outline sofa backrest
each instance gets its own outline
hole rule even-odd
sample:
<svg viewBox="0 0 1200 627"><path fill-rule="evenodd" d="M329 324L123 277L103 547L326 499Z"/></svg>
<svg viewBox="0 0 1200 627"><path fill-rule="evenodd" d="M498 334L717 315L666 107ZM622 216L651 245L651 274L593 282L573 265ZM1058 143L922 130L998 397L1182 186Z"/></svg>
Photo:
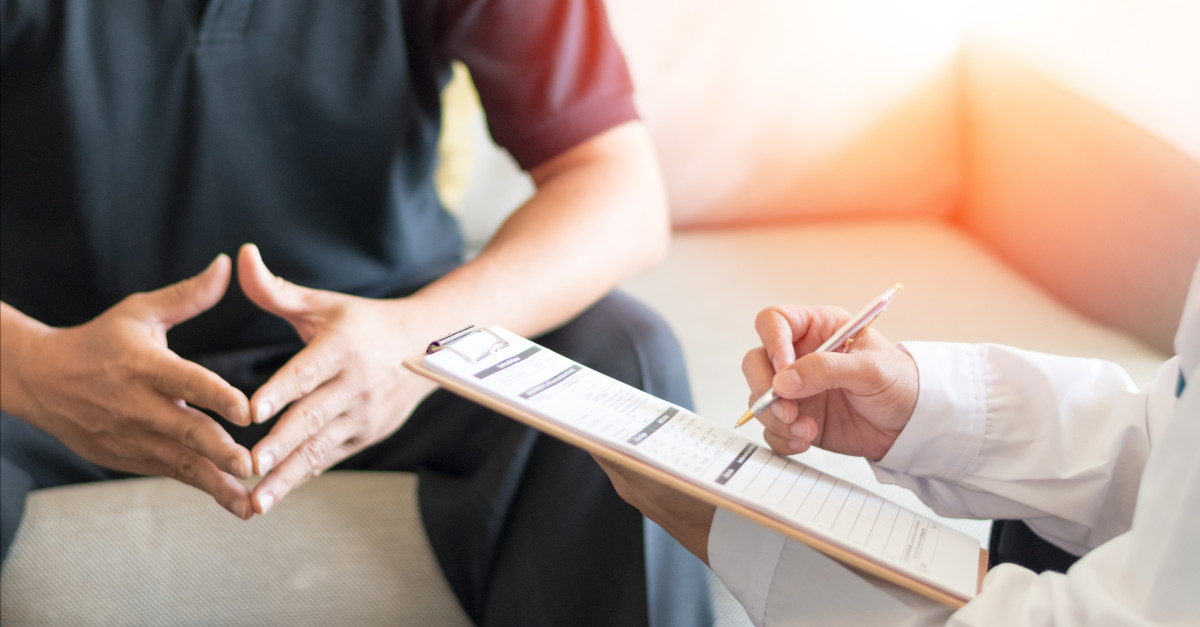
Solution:
<svg viewBox="0 0 1200 627"><path fill-rule="evenodd" d="M1200 37L1200 3L1145 0L1008 0L979 3L967 24L968 36L963 53L963 78L965 193L957 220L1019 270L1079 311L1170 352L1188 283L1200 257Z"/></svg>
<svg viewBox="0 0 1200 627"><path fill-rule="evenodd" d="M662 161L676 229L853 216L904 215L947 217L955 208L961 186L956 61L962 35L961 3L953 0L908 0L900 3L875 0L758 0L742 3L719 0L607 0L610 19L633 73L638 107L652 134Z"/></svg>

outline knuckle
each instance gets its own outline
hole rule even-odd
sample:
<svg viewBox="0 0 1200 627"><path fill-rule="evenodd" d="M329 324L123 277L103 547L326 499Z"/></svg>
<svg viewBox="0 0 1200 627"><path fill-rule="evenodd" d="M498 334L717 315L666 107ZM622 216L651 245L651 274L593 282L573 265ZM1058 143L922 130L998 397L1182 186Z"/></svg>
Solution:
<svg viewBox="0 0 1200 627"><path fill-rule="evenodd" d="M756 314L754 323L756 328L760 328L774 321L775 317L780 314L780 309L776 306L771 306L761 310Z"/></svg>
<svg viewBox="0 0 1200 627"><path fill-rule="evenodd" d="M334 447L326 438L320 437L313 437L306 441L298 450L299 456L311 473L319 473L324 467L332 452Z"/></svg>
<svg viewBox="0 0 1200 627"><path fill-rule="evenodd" d="M310 392L316 387L318 378L317 369L313 366L309 364L304 364L297 367L291 374L291 381L294 388L302 394Z"/></svg>
<svg viewBox="0 0 1200 627"><path fill-rule="evenodd" d="M814 353L814 358L809 359L804 361L804 378L817 378L822 381L827 380L830 376L834 374L835 368L830 359L826 359L822 356Z"/></svg>
<svg viewBox="0 0 1200 627"><path fill-rule="evenodd" d="M185 301L189 300L192 294L192 280L184 280L172 284L169 288L172 296L181 301Z"/></svg>
<svg viewBox="0 0 1200 627"><path fill-rule="evenodd" d="M103 367L110 377L119 381L141 383L149 381L151 377L152 373L140 365L139 360L119 357L107 361Z"/></svg>
<svg viewBox="0 0 1200 627"><path fill-rule="evenodd" d="M117 306L137 312L142 312L149 308L151 304L152 298L151 294L143 291L131 293L119 302Z"/></svg>
<svg viewBox="0 0 1200 627"><path fill-rule="evenodd" d="M119 438L122 433L128 430L127 425L133 421L118 409L109 407L102 407L89 415L87 419L78 423L92 442Z"/></svg>
<svg viewBox="0 0 1200 627"><path fill-rule="evenodd" d="M180 435L180 442L189 449L196 450L199 448L202 441L200 424L196 423L190 423L182 428Z"/></svg>
<svg viewBox="0 0 1200 627"><path fill-rule="evenodd" d="M177 389L183 396L183 400L190 401L199 399L205 389L204 382L199 377L190 375L178 377Z"/></svg>
<svg viewBox="0 0 1200 627"><path fill-rule="evenodd" d="M299 423L303 426L305 434L310 437L315 436L322 428L324 421L324 413L323 408L315 404L306 404L298 410L298 415Z"/></svg>
<svg viewBox="0 0 1200 627"><path fill-rule="evenodd" d="M765 357L765 350L760 347L749 350L743 357L741 367L743 374L750 374L755 368Z"/></svg>
<svg viewBox="0 0 1200 627"><path fill-rule="evenodd" d="M869 382L872 388L883 387L888 378L888 368L874 360L867 359L858 360L857 367L865 380Z"/></svg>
<svg viewBox="0 0 1200 627"><path fill-rule="evenodd" d="M756 316L754 322L754 327L758 335L764 339L779 336L788 325L789 314L782 306L770 306L760 311Z"/></svg>
<svg viewBox="0 0 1200 627"><path fill-rule="evenodd" d="M200 456L190 451L184 451L177 455L170 465L170 472L172 477L186 482L192 482L199 476L202 459Z"/></svg>

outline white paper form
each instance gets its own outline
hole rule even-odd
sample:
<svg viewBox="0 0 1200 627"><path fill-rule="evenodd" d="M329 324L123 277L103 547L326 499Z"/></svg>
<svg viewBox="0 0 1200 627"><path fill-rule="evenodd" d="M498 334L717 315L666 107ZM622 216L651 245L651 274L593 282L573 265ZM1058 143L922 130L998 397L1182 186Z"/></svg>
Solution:
<svg viewBox="0 0 1200 627"><path fill-rule="evenodd" d="M473 361L460 351L444 350L425 356L426 365L568 429L622 451L770 517L962 599L974 597L979 570L979 545L974 538L899 506L868 491L758 445L687 410L594 371L501 328L494 327L484 332L503 341L488 341L486 356Z"/></svg>

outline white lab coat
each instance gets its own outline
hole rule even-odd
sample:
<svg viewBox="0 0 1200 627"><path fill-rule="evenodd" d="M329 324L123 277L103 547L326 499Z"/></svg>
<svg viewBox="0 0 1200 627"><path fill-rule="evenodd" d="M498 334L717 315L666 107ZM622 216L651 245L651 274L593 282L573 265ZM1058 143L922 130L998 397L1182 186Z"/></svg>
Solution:
<svg viewBox="0 0 1200 627"><path fill-rule="evenodd" d="M709 539L710 562L714 570L758 625L925 625L1200 625L1200 271L1197 267L1175 343L1177 356L1164 363L1151 383L1139 390L1119 367L1102 361L1052 356L995 345L904 343L917 362L921 380L917 410L885 458L873 466L879 480L909 487L938 513L957 517L1022 519L1048 541L1083 558L1065 574L1035 572L1005 564L989 572L977 597L957 612L877 579L852 572L815 551L728 512L718 510ZM1189 383L1177 399L1181 375Z"/></svg>

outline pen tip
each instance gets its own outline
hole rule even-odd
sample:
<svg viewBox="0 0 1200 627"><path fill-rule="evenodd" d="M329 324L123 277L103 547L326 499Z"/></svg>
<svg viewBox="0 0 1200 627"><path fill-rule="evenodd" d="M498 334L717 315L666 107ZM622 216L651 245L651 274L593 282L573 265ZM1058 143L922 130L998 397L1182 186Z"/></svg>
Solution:
<svg viewBox="0 0 1200 627"><path fill-rule="evenodd" d="M893 289L898 292L899 291L903 289L903 285L901 283L897 283L893 285L892 289Z"/></svg>
<svg viewBox="0 0 1200 627"><path fill-rule="evenodd" d="M735 428L743 425L754 417L754 412L752 409L747 411L735 422Z"/></svg>

